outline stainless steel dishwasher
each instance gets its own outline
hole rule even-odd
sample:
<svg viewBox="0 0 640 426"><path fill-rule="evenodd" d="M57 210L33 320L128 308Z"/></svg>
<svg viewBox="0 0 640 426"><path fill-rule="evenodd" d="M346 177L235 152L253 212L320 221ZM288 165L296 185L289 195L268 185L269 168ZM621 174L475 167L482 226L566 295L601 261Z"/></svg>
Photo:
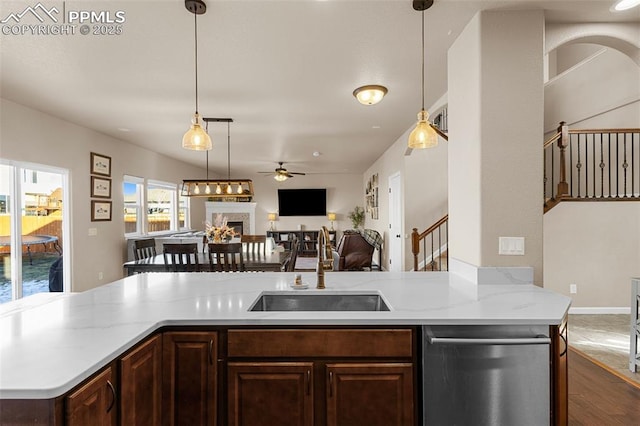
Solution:
<svg viewBox="0 0 640 426"><path fill-rule="evenodd" d="M520 426L531 425L537 426L550 424L550 342L548 326L427 326L423 327L423 413L425 426L464 425L516 425Z"/></svg>

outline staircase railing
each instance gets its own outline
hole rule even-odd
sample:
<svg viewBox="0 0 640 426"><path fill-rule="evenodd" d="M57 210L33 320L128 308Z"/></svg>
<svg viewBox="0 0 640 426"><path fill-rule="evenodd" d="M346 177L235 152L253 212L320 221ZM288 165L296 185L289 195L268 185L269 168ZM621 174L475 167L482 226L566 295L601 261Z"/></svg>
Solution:
<svg viewBox="0 0 640 426"><path fill-rule="evenodd" d="M544 212L548 211L561 201L640 201L640 129L626 129L570 130L565 122L561 122L555 135L543 144L544 160Z"/></svg>
<svg viewBox="0 0 640 426"><path fill-rule="evenodd" d="M417 228L413 228L412 237L412 251L414 259L414 271L422 270L437 271L448 271L448 214L447 214L423 232L419 233ZM422 253L422 257L420 259L420 253Z"/></svg>

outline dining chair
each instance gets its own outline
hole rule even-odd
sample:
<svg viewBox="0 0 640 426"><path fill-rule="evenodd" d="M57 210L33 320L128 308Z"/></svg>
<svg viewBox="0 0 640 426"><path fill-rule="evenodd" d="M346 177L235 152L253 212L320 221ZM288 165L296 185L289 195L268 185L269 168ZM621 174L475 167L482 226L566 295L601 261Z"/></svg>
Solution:
<svg viewBox="0 0 640 426"><path fill-rule="evenodd" d="M266 255L266 235L246 235L242 234L240 240L244 249L245 253L250 254L259 254Z"/></svg>
<svg viewBox="0 0 640 426"><path fill-rule="evenodd" d="M163 254L166 271L179 272L200 272L200 266L198 262L198 243L193 243L175 244L167 243L163 245Z"/></svg>
<svg viewBox="0 0 640 426"><path fill-rule="evenodd" d="M157 255L156 248L156 243L155 239L151 238L152 239L143 239L134 241L134 260L139 260L156 256Z"/></svg>
<svg viewBox="0 0 640 426"><path fill-rule="evenodd" d="M296 238L292 241L291 246L291 252L288 260L286 264L285 265L285 271L289 272L293 272L295 269L299 247L299 240Z"/></svg>
<svg viewBox="0 0 640 426"><path fill-rule="evenodd" d="M210 272L227 272L236 271L245 272L242 243L209 243L208 247Z"/></svg>

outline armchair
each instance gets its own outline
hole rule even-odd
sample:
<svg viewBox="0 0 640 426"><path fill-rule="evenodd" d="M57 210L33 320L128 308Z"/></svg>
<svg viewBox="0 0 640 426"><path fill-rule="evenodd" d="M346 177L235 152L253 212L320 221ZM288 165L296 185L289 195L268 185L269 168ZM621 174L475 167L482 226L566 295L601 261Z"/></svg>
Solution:
<svg viewBox="0 0 640 426"><path fill-rule="evenodd" d="M375 247L365 240L360 233L345 231L338 244L337 252L338 254L338 270L362 270L365 268L371 268L372 264L372 258Z"/></svg>

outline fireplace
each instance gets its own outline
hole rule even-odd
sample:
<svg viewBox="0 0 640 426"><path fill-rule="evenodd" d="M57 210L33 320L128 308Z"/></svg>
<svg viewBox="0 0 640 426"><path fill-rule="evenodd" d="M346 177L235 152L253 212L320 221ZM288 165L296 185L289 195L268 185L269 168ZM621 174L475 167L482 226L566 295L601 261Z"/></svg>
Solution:
<svg viewBox="0 0 640 426"><path fill-rule="evenodd" d="M244 222L242 221L227 221L227 225L232 228L233 228L236 234L237 235L241 235L243 234Z"/></svg>
<svg viewBox="0 0 640 426"><path fill-rule="evenodd" d="M216 214L221 214L227 218L227 223L236 227L236 224L241 224L241 232L249 234L255 234L255 215L256 203L244 202L205 202L206 212L206 220L210 223L214 223Z"/></svg>

